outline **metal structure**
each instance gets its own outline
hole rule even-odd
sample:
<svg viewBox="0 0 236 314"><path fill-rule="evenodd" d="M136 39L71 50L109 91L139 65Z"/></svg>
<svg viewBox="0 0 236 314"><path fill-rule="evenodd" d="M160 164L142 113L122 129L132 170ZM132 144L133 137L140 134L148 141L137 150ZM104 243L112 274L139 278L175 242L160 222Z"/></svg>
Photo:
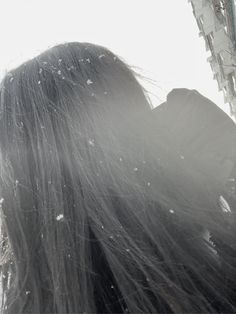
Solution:
<svg viewBox="0 0 236 314"><path fill-rule="evenodd" d="M199 28L199 36L201 36L205 39L206 50L210 51L210 56L206 59L209 62L213 72L213 78L217 80L219 91L223 91L224 95L224 102L229 103L231 114L236 119L236 10L235 12L236 4L236 0L188 0L191 4L193 9L193 13L196 19L197 24Z"/></svg>

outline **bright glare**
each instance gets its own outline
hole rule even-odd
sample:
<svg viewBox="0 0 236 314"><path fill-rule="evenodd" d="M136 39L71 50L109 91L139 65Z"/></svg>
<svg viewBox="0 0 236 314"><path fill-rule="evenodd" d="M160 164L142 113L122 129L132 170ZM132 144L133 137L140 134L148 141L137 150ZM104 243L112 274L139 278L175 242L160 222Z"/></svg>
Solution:
<svg viewBox="0 0 236 314"><path fill-rule="evenodd" d="M168 92L174 87L184 87L197 90L205 96L209 98L227 112L229 112L229 106L223 102L223 93L218 91L217 82L213 80L210 64L206 61L208 54L205 49L205 44L203 38L199 38L197 24L192 13L192 8L187 0L170 1L154 0L92 0L88 1L72 0L28 0L16 1L5 1L1 3L1 17L0 21L1 37L1 47L0 74L3 75L5 71L32 57L55 44L68 41L85 41L104 45L123 58L131 65L137 67L139 72L156 81L155 85L145 82L145 86L154 94L153 100L155 106L164 101Z"/></svg>

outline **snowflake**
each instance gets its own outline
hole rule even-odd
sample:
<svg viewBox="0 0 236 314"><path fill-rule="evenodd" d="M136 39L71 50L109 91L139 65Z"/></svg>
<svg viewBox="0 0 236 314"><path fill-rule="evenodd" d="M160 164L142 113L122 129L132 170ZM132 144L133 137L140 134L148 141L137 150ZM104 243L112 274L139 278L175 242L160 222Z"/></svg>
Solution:
<svg viewBox="0 0 236 314"><path fill-rule="evenodd" d="M56 219L57 221L61 221L64 217L64 216L65 215L61 214L57 216Z"/></svg>
<svg viewBox="0 0 236 314"><path fill-rule="evenodd" d="M93 84L93 83L89 78L87 81L87 85L89 85Z"/></svg>

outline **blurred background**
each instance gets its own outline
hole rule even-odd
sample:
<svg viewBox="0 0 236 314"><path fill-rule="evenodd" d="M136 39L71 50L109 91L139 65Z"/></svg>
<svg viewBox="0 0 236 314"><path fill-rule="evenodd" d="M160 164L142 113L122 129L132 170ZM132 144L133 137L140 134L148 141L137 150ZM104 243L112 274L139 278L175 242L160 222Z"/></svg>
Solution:
<svg viewBox="0 0 236 314"><path fill-rule="evenodd" d="M213 74L207 59L210 55L206 50L204 39L199 36L199 30L190 3L186 0L171 1L149 0L89 0L85 1L75 0L24 0L18 1L1 1L1 13L0 26L1 32L0 77L7 71L55 44L71 41L91 42L105 46L120 56L137 71L149 79L141 82L151 93L154 107L165 101L167 93L173 88L180 87L195 89L213 101L229 114L229 104L224 104L223 93L218 91L217 81L213 79Z"/></svg>

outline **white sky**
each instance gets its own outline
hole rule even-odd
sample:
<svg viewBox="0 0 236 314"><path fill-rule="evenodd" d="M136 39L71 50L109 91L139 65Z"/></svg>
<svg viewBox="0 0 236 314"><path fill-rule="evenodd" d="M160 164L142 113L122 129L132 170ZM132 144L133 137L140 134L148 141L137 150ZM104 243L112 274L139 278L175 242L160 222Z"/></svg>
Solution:
<svg viewBox="0 0 236 314"><path fill-rule="evenodd" d="M223 93L218 91L217 82L214 80L210 65L206 60L209 55L206 51L204 40L198 36L199 31L190 5L187 0L85 0L13 0L9 1L0 0L1 10L0 28L1 32L0 74L52 46L65 41L85 41L104 45L123 58L130 64L142 69L142 73L156 81L156 86L147 85L155 95L155 105L159 104L164 101L167 94L173 87L184 87L197 90L228 112L229 106L223 102Z"/></svg>

